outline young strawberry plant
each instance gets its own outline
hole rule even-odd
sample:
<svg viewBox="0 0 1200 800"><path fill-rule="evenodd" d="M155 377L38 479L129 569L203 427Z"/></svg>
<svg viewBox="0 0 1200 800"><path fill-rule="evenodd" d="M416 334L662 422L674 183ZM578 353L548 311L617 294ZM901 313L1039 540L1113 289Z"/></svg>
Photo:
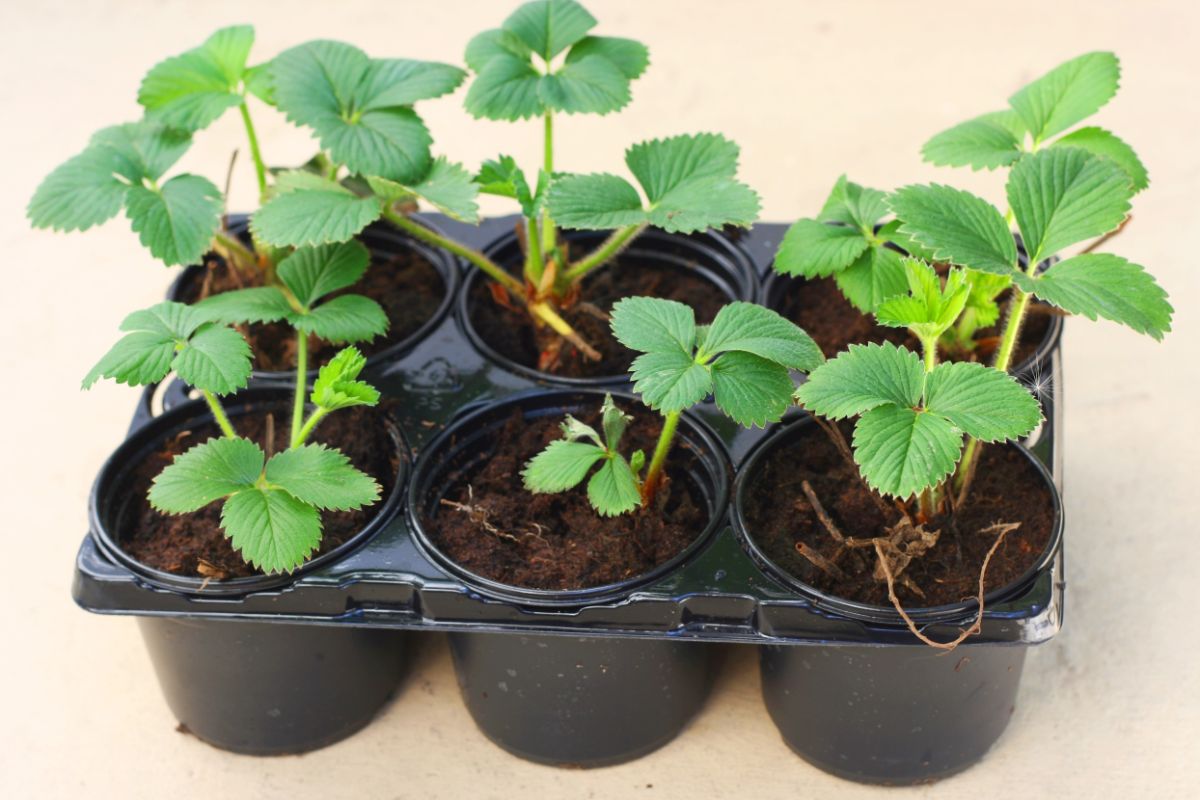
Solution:
<svg viewBox="0 0 1200 800"><path fill-rule="evenodd" d="M551 443L528 463L522 477L530 492L553 493L575 488L599 464L588 483L588 500L601 515L612 516L650 505L661 483L682 412L712 395L718 408L740 425L753 426L778 421L791 404L793 385L788 369L811 371L824 361L818 347L801 329L768 309L750 303L734 302L722 308L710 326L697 326L693 309L679 302L645 297L624 298L613 306L611 326L619 341L640 353L631 369L635 389L645 405L663 415L663 425L644 477L645 455L640 449L627 458L620 452L620 441L630 419L607 396L602 409L602 437L595 429L569 416L563 426L564 438Z"/></svg>
<svg viewBox="0 0 1200 800"><path fill-rule="evenodd" d="M150 505L163 513L177 514L195 511L213 502L222 501L221 525L231 544L248 563L266 572L293 571L318 548L322 534L321 511L357 509L374 503L380 495L379 483L353 466L340 451L306 441L321 420L332 411L359 405L373 406L380 400L377 390L357 378L366 361L352 346L343 350L321 369L310 398L315 408L305 419L304 388L300 382L288 448L272 454L250 439L239 437L219 398L246 387L251 370L251 350L239 332L216 321L202 308L166 301L128 316L120 327L127 334L103 356L82 382L85 390L102 377L135 386L157 383L173 372L202 393L222 434L182 453L155 478L149 493Z"/></svg>

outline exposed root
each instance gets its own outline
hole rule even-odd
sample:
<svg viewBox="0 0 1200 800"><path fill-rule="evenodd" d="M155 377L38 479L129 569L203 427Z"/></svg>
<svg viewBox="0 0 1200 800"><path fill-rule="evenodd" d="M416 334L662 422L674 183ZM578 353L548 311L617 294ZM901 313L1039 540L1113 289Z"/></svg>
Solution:
<svg viewBox="0 0 1200 800"><path fill-rule="evenodd" d="M854 459L852 451L849 445L837 424L812 414L812 418L825 433L850 468L852 473L857 476L864 486L875 505L885 517L891 517L891 510L883 499L865 482ZM907 516L907 512L901 510L902 515Z"/></svg>
<svg viewBox="0 0 1200 800"><path fill-rule="evenodd" d="M499 538L518 544L525 538L531 537L548 544L541 534L543 527L534 523L535 530L526 532L518 536L500 529L490 522L488 509L469 503L464 504L442 498L440 504L466 514L471 521L487 532ZM468 500L473 501L473 489L468 485Z"/></svg>
<svg viewBox="0 0 1200 800"><path fill-rule="evenodd" d="M822 505L811 485L807 480L803 480L801 484L802 489L813 511L831 537L838 543L844 542L845 538Z"/></svg>
<svg viewBox="0 0 1200 800"><path fill-rule="evenodd" d="M808 560L815 566L836 580L846 580L847 576L837 565L803 542L797 542L795 546L797 552ZM839 554L844 550L839 549Z"/></svg>
<svg viewBox="0 0 1200 800"><path fill-rule="evenodd" d="M611 315L591 302L580 302L575 306L578 310L606 323L611 321Z"/></svg>

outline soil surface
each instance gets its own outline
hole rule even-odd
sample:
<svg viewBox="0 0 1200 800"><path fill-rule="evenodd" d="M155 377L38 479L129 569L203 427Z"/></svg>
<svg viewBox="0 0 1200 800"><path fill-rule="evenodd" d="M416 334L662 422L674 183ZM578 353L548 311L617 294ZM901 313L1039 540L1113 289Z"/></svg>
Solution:
<svg viewBox="0 0 1200 800"><path fill-rule="evenodd" d="M375 257L360 283L334 293L330 297L348 293L362 294L378 302L384 310L390 323L386 334L371 341L356 343L356 347L368 357L407 338L433 317L445 295L445 283L435 267L418 252L402 250L383 260ZM255 368L262 371L285 371L295 368L295 332L283 322L238 326L248 340L255 355ZM183 302L195 302L208 296L239 288L263 285L261 273L246 274L231 268L222 257L210 254L199 278L183 288ZM328 343L313 336L309 340L310 366L320 366L345 346Z"/></svg>
<svg viewBox="0 0 1200 800"><path fill-rule="evenodd" d="M550 341L559 342L558 336L540 334L524 310L507 308L494 300L488 281L482 277L475 282L470 303L472 321L481 338L498 353L522 365L566 377L589 377L619 375L627 371L636 354L615 340L609 326L609 312L617 301L625 297L646 296L675 300L694 308L698 324L710 323L718 311L732 299L719 287L701 275L685 268L624 256L591 274L583 283L580 300L559 312L585 341L601 353L600 361L589 361L573 346L564 341L556 363L551 365L539 364L543 347Z"/></svg>
<svg viewBox="0 0 1200 800"><path fill-rule="evenodd" d="M220 500L195 512L179 515L166 515L152 509L145 497L153 479L178 455L220 433L215 424L180 433L137 467L127 490L133 498L118 520L119 542L127 554L149 567L179 575L222 580L262 574L244 561L232 547L220 527ZM341 449L359 469L375 478L382 488L381 500L371 507L347 512L322 511L324 534L317 555L330 551L356 535L370 522L391 490L398 470L399 455L385 415L376 409L359 407L339 411L326 418L307 441ZM291 413L286 404L279 404L270 411L252 411L232 418L237 432L267 448L268 416L273 416L275 451L286 445Z"/></svg>
<svg viewBox="0 0 1200 800"><path fill-rule="evenodd" d="M601 517L586 500L586 483L558 494L532 494L523 487L521 473L528 460L562 435L560 415L526 421L516 410L497 437L489 459L466 474L454 475L445 499L471 507L472 512L443 505L423 522L433 543L447 556L471 572L508 585L547 590L568 590L601 586L641 576L685 550L704 531L710 517L703 495L685 471L697 456L678 440L668 460L667 481L657 494L652 507L616 517ZM627 454L639 448L651 453L662 422L659 416L633 408L634 420L621 443ZM600 429L599 411L576 417Z"/></svg>
<svg viewBox="0 0 1200 800"><path fill-rule="evenodd" d="M746 497L745 518L753 538L776 565L823 592L849 600L890 607L885 583L873 577L877 558L874 548L846 550L836 564L845 574L845 581L833 578L796 550L801 542L831 560L839 547L817 517L800 484L806 479L837 528L846 537L867 539L889 535L885 529L901 519L898 511L886 515L819 426L809 425L809 430L770 455ZM986 579L987 592L1018 580L1041 556L1051 537L1054 521L1053 503L1035 468L1013 447L985 445L968 502L954 516L938 516L924 525L927 531L941 531L936 544L902 571L924 594L924 598L898 582L896 592L906 610L959 602L977 596L980 568L996 537L979 531L996 523L1020 523L1020 527L1007 534L989 563ZM843 428L849 439L850 426Z"/></svg>
<svg viewBox="0 0 1200 800"><path fill-rule="evenodd" d="M885 341L919 352L920 342L905 329L877 325L871 316L862 314L844 298L832 277L812 280L785 279L779 298L771 307L804 329L818 344L827 358L832 358L852 344L881 343ZM1019 365L1032 356L1049 331L1053 309L1036 301L1030 304L1013 363ZM976 339L981 342L974 353L976 359L989 363L1001 334L1002 314L1000 323L977 331ZM964 360L967 356L961 353L942 353L947 360ZM1005 297L1000 303L1003 310Z"/></svg>

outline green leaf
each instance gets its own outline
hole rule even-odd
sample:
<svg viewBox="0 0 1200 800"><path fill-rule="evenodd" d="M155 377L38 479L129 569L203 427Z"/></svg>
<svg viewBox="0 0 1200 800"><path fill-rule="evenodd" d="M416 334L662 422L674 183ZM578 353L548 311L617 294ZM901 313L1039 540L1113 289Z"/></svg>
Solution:
<svg viewBox="0 0 1200 800"><path fill-rule="evenodd" d="M901 229L903 222L898 219L894 219L878 229L876 236L881 241L890 243L901 249L907 255L932 263L937 261L934 253Z"/></svg>
<svg viewBox="0 0 1200 800"><path fill-rule="evenodd" d="M597 445L564 439L560 439L552 442L527 463L522 473L525 488L534 493L556 493L570 489L580 484L595 464L606 457L606 451Z"/></svg>
<svg viewBox="0 0 1200 800"><path fill-rule="evenodd" d="M936 135L926 142L922 149L922 155L925 160L936 165L957 167L970 166L973 170L986 169L990 170L1010 165L1022 157L1023 136L1017 132L1021 129L1020 119L1013 111L1003 111L983 115L948 129Z"/></svg>
<svg viewBox="0 0 1200 800"><path fill-rule="evenodd" d="M1024 275L1014 278L1022 289L1057 307L1092 319L1103 318L1125 325L1140 333L1145 333L1159 341L1171 328L1173 309L1167 299L1166 293L1142 267L1113 254L1094 253L1080 255L1061 261L1036 278Z"/></svg>
<svg viewBox="0 0 1200 800"><path fill-rule="evenodd" d="M663 351L672 353L679 352L691 353L695 343L696 329L694 312L689 306L676 301L645 297L630 297L621 299L613 305L611 312L611 326L615 337L628 348L643 352Z"/></svg>
<svg viewBox="0 0 1200 800"><path fill-rule="evenodd" d="M532 202L532 195L523 172L518 166L514 158L506 155L501 155L497 159L484 161L475 181L479 186L479 192L516 199L524 207Z"/></svg>
<svg viewBox="0 0 1200 800"><path fill-rule="evenodd" d="M872 244L852 265L834 274L834 278L841 292L851 304L864 313L871 313L886 299L906 290L905 274L900 254L888 248Z"/></svg>
<svg viewBox="0 0 1200 800"><path fill-rule="evenodd" d="M950 474L961 455L962 433L944 418L931 413L918 412L911 408L888 404L872 409L864 414L856 424L853 442L855 458L862 476L872 488L884 495L906 498L938 484Z"/></svg>
<svg viewBox="0 0 1200 800"><path fill-rule="evenodd" d="M543 76L539 81L537 94L546 108L569 113L596 113L602 115L621 108L631 100L629 81L617 65L605 58L594 56L567 62L556 72Z"/></svg>
<svg viewBox="0 0 1200 800"><path fill-rule="evenodd" d="M496 56L513 56L522 61L528 61L532 51L514 34L504 29L491 29L478 34L469 41L465 53L464 60L472 71L482 72L488 62Z"/></svg>
<svg viewBox="0 0 1200 800"><path fill-rule="evenodd" d="M126 195L126 212L133 230L138 233L141 243L168 266L197 264L201 261L219 227L223 205L220 191L207 179L194 175L184 174L172 178L156 190L139 185L131 186Z"/></svg>
<svg viewBox="0 0 1200 800"><path fill-rule="evenodd" d="M146 331L156 333L167 338L185 340L198 330L208 319L193 307L185 304L171 301L164 301L148 308L132 312L120 324L119 329L123 331Z"/></svg>
<svg viewBox="0 0 1200 800"><path fill-rule="evenodd" d="M289 321L297 330L314 334L324 340L337 343L369 341L385 333L389 325L388 316L376 301L361 295L349 294L333 298L316 306L307 313L296 313L289 317Z"/></svg>
<svg viewBox="0 0 1200 800"><path fill-rule="evenodd" d="M548 61L583 38L596 24L596 19L574 0L533 0L518 7L504 22L502 27L528 48Z"/></svg>
<svg viewBox="0 0 1200 800"><path fill-rule="evenodd" d="M636 79L644 72L649 62L649 55L647 47L641 43L627 38L595 36L586 36L572 46L566 58L568 64L594 56L602 57L613 63L629 81Z"/></svg>
<svg viewBox="0 0 1200 800"><path fill-rule="evenodd" d="M539 91L542 76L529 61L509 54L500 53L492 56L471 84L464 102L466 110L476 118L513 121L542 115L544 108Z"/></svg>
<svg viewBox="0 0 1200 800"><path fill-rule="evenodd" d="M204 313L207 320L228 324L262 323L279 321L290 315L293 310L285 296L277 287L271 286L245 288L228 291L213 295L196 304L195 308Z"/></svg>
<svg viewBox="0 0 1200 800"><path fill-rule="evenodd" d="M886 193L865 187L851 181L843 174L835 184L818 217L819 221L839 223L857 228L865 235L870 234L880 219L886 215L888 210Z"/></svg>
<svg viewBox="0 0 1200 800"><path fill-rule="evenodd" d="M355 347L347 347L334 356L328 363L321 367L314 383L310 398L313 404L327 411L331 411L360 405L373 406L379 402L380 394L376 389L364 381L356 380L366 365L366 358Z"/></svg>
<svg viewBox="0 0 1200 800"><path fill-rule="evenodd" d="M564 438L569 441L578 441L582 439L587 439L603 450L607 450L603 441L596 429L567 413L561 427ZM605 411L610 400L610 396L606 394L606 402Z"/></svg>
<svg viewBox="0 0 1200 800"><path fill-rule="evenodd" d="M637 179L652 204L660 202L682 186L692 181L732 177L736 172L740 148L735 143L718 134L703 133L650 140L633 145L626 152L626 164Z"/></svg>
<svg viewBox="0 0 1200 800"><path fill-rule="evenodd" d="M161 381L169 373L172 360L175 356L175 340L156 333L141 331L128 334L121 339L95 364L82 381L82 389L89 389L101 377L113 379L118 383L133 386L145 386Z"/></svg>
<svg viewBox="0 0 1200 800"><path fill-rule="evenodd" d="M147 109L148 116L170 126L189 131L197 131L210 125L228 109L241 103L243 98L239 88L245 74L246 61L254 39L252 26L234 26L220 29L198 47L162 61L150 70L141 83L137 101Z"/></svg>
<svg viewBox="0 0 1200 800"><path fill-rule="evenodd" d="M1025 157L1012 170L1007 185L1007 195L1030 258L1037 263L1073 244L1111 231L1123 221L1128 211L1133 190L1126 173L1110 159L1097 157L1077 148L1052 148Z"/></svg>
<svg viewBox="0 0 1200 800"><path fill-rule="evenodd" d="M433 161L429 171L420 182L410 188L412 193L423 199L448 216L473 224L478 221L478 207L476 200L479 190L471 175L461 164L451 162L440 156Z"/></svg>
<svg viewBox="0 0 1200 800"><path fill-rule="evenodd" d="M178 456L153 481L148 496L150 504L159 511L176 514L195 511L221 498L253 487L263 472L265 455L258 445L248 439L223 437L210 439Z"/></svg>
<svg viewBox="0 0 1200 800"><path fill-rule="evenodd" d="M406 59L372 59L356 95L360 108L370 110L409 106L421 100L437 98L454 91L465 80L466 72L458 67L447 64Z"/></svg>
<svg viewBox="0 0 1200 800"><path fill-rule="evenodd" d="M664 413L685 409L702 401L712 392L713 379L708 367L695 361L689 352L676 350L649 352L639 356L633 363L631 371L635 391L642 395L643 402L651 408Z"/></svg>
<svg viewBox="0 0 1200 800"><path fill-rule="evenodd" d="M175 358L172 367L179 377L195 388L206 390L218 395L227 395L246 386L251 372L251 349L241 334L231 328L209 323L201 327L191 336Z"/></svg>
<svg viewBox="0 0 1200 800"><path fill-rule="evenodd" d="M1114 134L1100 127L1086 127L1079 129L1056 140L1053 146L1077 147L1096 155L1110 158L1129 176L1135 192L1140 192L1149 186L1148 172L1135 152L1128 144Z"/></svg>
<svg viewBox="0 0 1200 800"><path fill-rule="evenodd" d="M379 499L381 488L375 480L356 468L342 452L317 444L308 444L282 451L267 461L265 476L268 483L284 489L295 498L323 510L350 510L370 505Z"/></svg>
<svg viewBox="0 0 1200 800"><path fill-rule="evenodd" d="M113 171L133 183L139 183L145 179L156 181L187 151L191 143L191 134L153 121L142 121L113 126L101 130L94 134L89 144L88 149L95 148L107 153L112 159Z"/></svg>
<svg viewBox="0 0 1200 800"><path fill-rule="evenodd" d="M370 253L364 245L356 240L338 244L299 248L277 264L277 274L303 307L309 308L322 298L340 289L348 287L358 282L365 273L370 263Z"/></svg>
<svg viewBox="0 0 1200 800"><path fill-rule="evenodd" d="M1043 418L1037 399L1009 374L976 362L941 363L927 377L925 407L929 412L944 417L957 428L971 436L986 442L1016 440L1029 434Z"/></svg>
<svg viewBox="0 0 1200 800"><path fill-rule="evenodd" d="M588 482L588 498L593 507L603 516L614 516L631 511L642 503L636 477L627 462L618 454L605 461Z"/></svg>
<svg viewBox="0 0 1200 800"><path fill-rule="evenodd" d="M129 185L116 176L112 154L96 148L89 148L59 166L42 181L28 205L26 214L34 227L65 231L86 230L116 216L122 208Z"/></svg>
<svg viewBox="0 0 1200 800"><path fill-rule="evenodd" d="M917 259L905 258L903 262L907 278L909 293L890 298L879 305L875 313L878 323L889 326L909 328L918 338L925 340L937 338L954 324L965 308L970 291L966 278L966 272L960 268L951 268L944 288L938 275L931 266Z"/></svg>
<svg viewBox="0 0 1200 800"><path fill-rule="evenodd" d="M972 330L990 326L999 321L1000 311L997 301L998 296L1011 286L1013 278L969 270L967 272L969 289L964 313L972 315Z"/></svg>
<svg viewBox="0 0 1200 800"><path fill-rule="evenodd" d="M917 406L921 401L924 385L924 373L920 358L910 351L886 342L882 344L855 345L810 373L807 380L795 391L795 399L812 413L835 420L861 414L887 404L910 408Z"/></svg>
<svg viewBox="0 0 1200 800"><path fill-rule="evenodd" d="M1094 113L1111 99L1117 91L1120 74L1120 65L1116 56L1108 52L1092 52L1068 61L1021 89L1009 98L1009 103L1033 135L1035 143L1066 129Z"/></svg>
<svg viewBox="0 0 1200 800"><path fill-rule="evenodd" d="M629 423L633 421L632 417L624 413L615 404L610 393L606 395L601 411L604 439L607 449L611 453L618 452L619 445Z"/></svg>
<svg viewBox="0 0 1200 800"><path fill-rule="evenodd" d="M222 525L233 546L247 562L267 572L291 571L302 564L319 545L322 534L320 515L316 508L297 499L283 489L267 488L256 488L235 493L225 503L222 510Z"/></svg>
<svg viewBox="0 0 1200 800"><path fill-rule="evenodd" d="M853 264L869 246L868 241L857 228L844 225L827 224L813 219L800 219L792 225L784 235L774 260L774 268L781 273L810 279L827 277Z"/></svg>
<svg viewBox="0 0 1200 800"><path fill-rule="evenodd" d="M359 197L334 183L320 179L322 187L284 192L273 197L252 217L251 228L259 239L275 247L318 245L349 241L383 213L381 202L377 197Z"/></svg>
<svg viewBox="0 0 1200 800"><path fill-rule="evenodd" d="M901 188L889 198L891 208L904 223L900 229L931 250L939 261L945 261L985 272L1008 275L1014 271L1017 261L1016 245L1003 216L990 203L970 193L939 184L914 185Z"/></svg>
<svg viewBox="0 0 1200 800"><path fill-rule="evenodd" d="M243 76L245 90L273 108L276 104L274 82L271 72L273 61L269 61L247 68Z"/></svg>
<svg viewBox="0 0 1200 800"><path fill-rule="evenodd" d="M566 175L557 179L551 184L549 198L550 212L557 223L565 228L586 229L607 229L639 224L647 219L641 198L635 188L624 179L614 175L601 173L582 175Z"/></svg>
<svg viewBox="0 0 1200 800"><path fill-rule="evenodd" d="M778 421L791 405L794 386L787 368L776 362L744 351L735 351L722 354L712 366L713 391L715 402L721 410L739 424L746 427L761 426Z"/></svg>
<svg viewBox="0 0 1200 800"><path fill-rule="evenodd" d="M824 362L824 358L818 346L801 328L770 309L748 302L733 302L720 309L709 329L700 352L713 355L726 351L739 351L755 355L785 367L809 372Z"/></svg>

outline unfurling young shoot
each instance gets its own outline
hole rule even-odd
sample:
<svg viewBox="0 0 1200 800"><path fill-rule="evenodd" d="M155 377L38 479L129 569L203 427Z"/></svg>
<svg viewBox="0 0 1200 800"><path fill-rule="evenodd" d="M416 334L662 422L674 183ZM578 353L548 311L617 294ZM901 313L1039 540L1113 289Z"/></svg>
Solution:
<svg viewBox="0 0 1200 800"><path fill-rule="evenodd" d="M780 419L791 404L793 384L788 370L811 371L824 361L818 346L801 329L774 312L752 303L734 302L721 309L710 326L697 326L692 308L678 302L644 297L625 298L613 306L611 326L618 341L641 353L630 368L636 390L644 403L664 416L662 429L644 478L641 474L645 454L638 450L626 461L617 449L629 419L606 398L603 413L603 440L590 428L569 417L564 426L565 439L554 442L526 465L525 485L532 492L560 492L577 486L599 460L605 462L588 483L589 502L603 515L616 515L649 505L663 479L663 472L682 412L712 395L719 410L743 426L762 426Z"/></svg>
<svg viewBox="0 0 1200 800"><path fill-rule="evenodd" d="M374 479L355 468L341 451L305 442L322 418L335 409L378 403L379 392L357 378L366 361L355 348L345 348L321 369L310 399L316 408L305 421L303 402L298 407L288 448L275 454L265 453L257 443L239 436L218 398L245 387L251 371L251 350L238 331L214 321L202 308L167 301L128 316L120 328L127 333L92 369L82 383L86 390L103 376L130 385L156 384L172 372L202 392L222 433L179 456L155 478L148 497L155 510L176 514L191 512L222 499L221 524L232 545L247 562L267 572L290 571L301 565L319 545L322 531L320 511L356 509L376 502L381 489Z"/></svg>

